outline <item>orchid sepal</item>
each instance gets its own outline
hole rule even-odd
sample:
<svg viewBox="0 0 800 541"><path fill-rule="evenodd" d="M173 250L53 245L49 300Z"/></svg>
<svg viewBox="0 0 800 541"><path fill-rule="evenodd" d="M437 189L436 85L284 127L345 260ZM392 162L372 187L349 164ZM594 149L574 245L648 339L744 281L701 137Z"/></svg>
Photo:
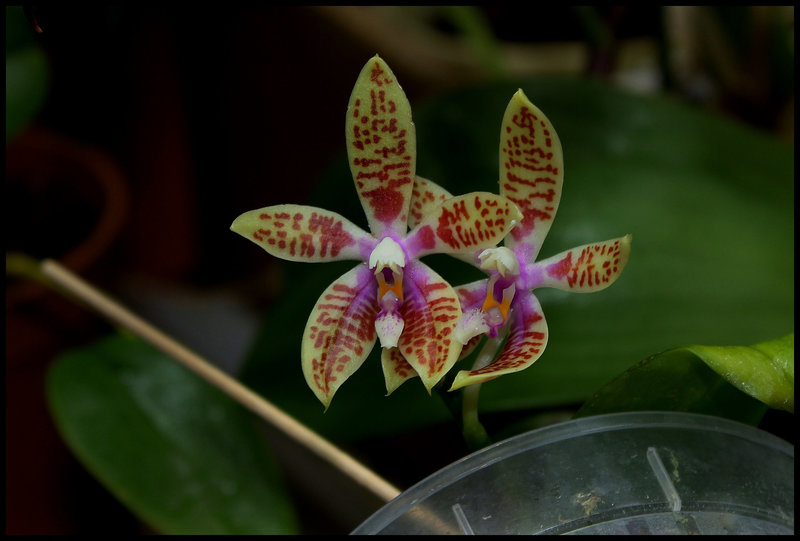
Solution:
<svg viewBox="0 0 800 541"><path fill-rule="evenodd" d="M448 199L429 211L407 235L406 248L412 257L420 257L433 253L453 253L470 254L494 246L502 240L523 217L518 208L508 198L487 192L473 192L460 196L456 196Z"/></svg>
<svg viewBox="0 0 800 541"><path fill-rule="evenodd" d="M517 298L508 323L510 327L507 340L501 352L496 359L486 366L476 370L462 370L457 373L449 391L455 390L462 387L487 382L500 376L524 370L540 358L546 346L548 338L548 328L541 307L537 298L529 292Z"/></svg>
<svg viewBox="0 0 800 541"><path fill-rule="evenodd" d="M453 337L454 330L461 315L460 303L454 289L450 284L421 261L412 260L406 268L404 284L405 300L399 311L406 323L398 343L398 347L403 356L419 375L425 387L430 394L432 388L449 370L458 359L462 346Z"/></svg>
<svg viewBox="0 0 800 541"><path fill-rule="evenodd" d="M414 181L408 219L408 228L413 229L421 222L423 218L439 206L446 200L452 198L452 194L431 180L416 175Z"/></svg>
<svg viewBox="0 0 800 541"><path fill-rule="evenodd" d="M272 255L286 260L300 262L321 262L343 260L362 260L365 252L369 253L376 244L376 240L368 233L338 213L312 206L289 204L282 204L248 211L237 217L230 226L230 230L250 240Z"/></svg>
<svg viewBox="0 0 800 541"><path fill-rule="evenodd" d="M357 191L369 224L370 231L378 238L390 235L401 235L406 232L409 206L412 192L416 165L416 136L409 102L391 69L379 56L375 55L365 65L359 75L352 91L347 111L345 124L348 160Z"/></svg>
<svg viewBox="0 0 800 541"><path fill-rule="evenodd" d="M585 293L599 291L611 285L619 278L629 259L632 239L632 235L629 234L621 237L583 245L560 253L530 265L529 272L532 287L549 287L579 293Z"/></svg>
<svg viewBox="0 0 800 541"><path fill-rule="evenodd" d="M561 142L552 124L543 112L530 101L520 88L513 96L507 107L502 121L500 147L499 193L507 197L517 204L524 216L520 223L505 240L505 245L512 248L523 244L527 249L525 264L534 261L555 217L561 196L564 172Z"/></svg>
<svg viewBox="0 0 800 541"><path fill-rule="evenodd" d="M301 349L301 363L306 382L327 410L334 394L347 378L357 370L368 356L376 341L375 321L378 311L374 278L366 263L361 263L337 279L322 293L311 312L304 330Z"/></svg>
<svg viewBox="0 0 800 541"><path fill-rule="evenodd" d="M386 385L387 396L394 392L401 384L408 380L419 376L414 369L408 362L397 347L391 348L383 348L381 352L381 363Z"/></svg>

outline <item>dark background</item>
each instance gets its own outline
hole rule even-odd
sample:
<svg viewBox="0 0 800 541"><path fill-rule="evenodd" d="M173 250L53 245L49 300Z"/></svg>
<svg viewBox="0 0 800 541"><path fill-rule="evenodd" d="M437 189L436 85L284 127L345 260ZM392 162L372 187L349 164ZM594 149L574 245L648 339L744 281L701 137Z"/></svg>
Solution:
<svg viewBox="0 0 800 541"><path fill-rule="evenodd" d="M143 7L26 5L26 28L46 54L51 72L46 100L30 124L6 141L6 250L57 258L179 338L203 327L227 330L228 343L195 343L196 349L214 359L220 348L245 348L249 330L281 286L271 281L273 261L228 231L231 220L247 209L281 203L302 203L330 164L344 153L343 118L353 82L367 58L379 52L391 65L413 105L451 87L495 76L464 37L464 23L448 8L337 7L333 6ZM793 51L786 57L785 33L793 37L793 8L679 8L605 6L600 8L486 6L476 10L499 43L512 73L563 72L604 79L642 91L669 92L693 104L728 114L787 141L793 141ZM82 534L103 531L149 533L74 460L54 429L44 401L43 382L47 364L61 351L88 343L109 330L105 321L24 279L6 277L6 377L6 531L10 534ZM106 173L102 187L80 186L79 195L45 189L52 174L37 153L80 156L82 167ZM114 213L107 220L109 234L76 254L74 248L94 227L99 199L112 202ZM314 159L297 143L313 131ZM206 312L227 314L225 321L205 318ZM326 530L304 521L309 533ZM344 533L356 524L338 524Z"/></svg>

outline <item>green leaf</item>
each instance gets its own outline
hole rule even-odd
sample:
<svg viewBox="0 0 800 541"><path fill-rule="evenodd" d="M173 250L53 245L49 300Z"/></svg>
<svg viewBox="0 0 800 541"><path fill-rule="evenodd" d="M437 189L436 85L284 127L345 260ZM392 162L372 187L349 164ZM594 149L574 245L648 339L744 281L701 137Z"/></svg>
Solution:
<svg viewBox="0 0 800 541"><path fill-rule="evenodd" d="M541 289L536 291L549 326L550 340L542 358L528 369L483 384L479 403L483 412L497 412L580 404L638 359L685 344L757 343L794 327L794 173L792 148L748 127L668 98L633 95L594 81L565 78L539 77L514 82L458 89L423 104L411 103L418 139L418 174L437 182L453 194L497 190L500 125L508 101L519 87L552 120L564 148L565 180L559 210L539 257L545 258L578 245L632 233L633 241L629 264L616 284L598 293L580 294ZM337 394L337 400L324 415L303 380L299 360L300 335L314 302L327 285L347 269L286 263L286 291L267 316L242 373L243 380L296 417L333 439L360 438L434 424L448 418L447 410L437 397L429 397L413 379L384 398L378 359L372 355ZM344 154L344 137L341 154L308 203L337 211L360 225L366 226ZM424 259L455 286L482 277L479 270L441 255Z"/></svg>
<svg viewBox="0 0 800 541"><path fill-rule="evenodd" d="M295 518L275 464L251 416L231 399L172 360L136 338L116 335L80 350L69 352L56 360L48 374L47 391L50 408L61 435L78 458L114 495L150 526L165 534L244 534L297 533Z"/></svg>
<svg viewBox="0 0 800 541"><path fill-rule="evenodd" d="M49 79L49 70L44 52L37 48L31 47L20 51L6 55L6 140L11 139L34 118L41 108L46 98Z"/></svg>
<svg viewBox="0 0 800 541"><path fill-rule="evenodd" d="M697 356L686 348L677 348L647 358L623 373L595 393L575 414L575 418L626 411L677 411L711 415L728 418L753 425L757 425L767 408L764 404L740 391L711 369Z"/></svg>
<svg viewBox="0 0 800 541"><path fill-rule="evenodd" d="M750 346L706 346L696 345L682 348L695 354L716 372L737 388L773 408L794 412L794 337L792 333L779 339Z"/></svg>
<svg viewBox="0 0 800 541"><path fill-rule="evenodd" d="M47 95L49 80L49 67L45 53L35 42L30 25L26 19L21 6L6 6L6 28L7 36L6 61L6 140L9 140L31 121L41 108Z"/></svg>

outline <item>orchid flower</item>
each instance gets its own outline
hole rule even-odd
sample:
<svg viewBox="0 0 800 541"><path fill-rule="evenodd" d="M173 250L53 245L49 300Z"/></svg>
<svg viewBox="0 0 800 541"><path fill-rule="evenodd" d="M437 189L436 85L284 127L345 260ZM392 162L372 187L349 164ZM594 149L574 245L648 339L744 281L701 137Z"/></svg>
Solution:
<svg viewBox="0 0 800 541"><path fill-rule="evenodd" d="M580 293L599 291L609 286L619 277L629 258L631 235L580 246L540 261L536 258L557 211L563 183L563 156L559 137L547 117L519 89L511 99L502 121L500 147L500 193L515 203L524 215L523 219L504 240L504 245L457 256L484 270L490 277L456 288L463 311L454 338L465 345L462 358L472 350L483 335L493 338L508 324L508 339L497 357L486 365L458 371L450 390L488 381L502 375L520 371L530 366L542 355L548 341L548 328L539 302L533 292L536 288L549 287ZM451 198L449 192L427 179L416 177L410 222L411 227L439 202ZM402 359L395 357L395 386L414 376L403 364Z"/></svg>
<svg viewBox="0 0 800 541"><path fill-rule="evenodd" d="M244 213L235 220L230 229L259 245L270 254L290 261L319 262L353 259L361 263L336 280L319 296L305 327L301 350L301 365L308 385L327 409L335 392L361 365L375 345L376 335L382 348L399 350L429 391L457 361L462 345L452 338L462 311L454 288L418 258L431 253L466 253L496 245L522 217L516 206L503 196L481 191L452 198L433 208L409 232L407 223L416 163L416 139L409 101L388 66L377 54L363 67L352 92L346 116L347 155L357 191L368 221L369 233L336 212L309 206L288 204L266 207Z"/></svg>

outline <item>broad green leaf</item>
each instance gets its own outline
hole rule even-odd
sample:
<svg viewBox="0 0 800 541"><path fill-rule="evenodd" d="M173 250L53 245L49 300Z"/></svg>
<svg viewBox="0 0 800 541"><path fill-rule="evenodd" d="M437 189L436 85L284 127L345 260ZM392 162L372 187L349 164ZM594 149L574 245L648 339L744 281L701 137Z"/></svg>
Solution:
<svg viewBox="0 0 800 541"><path fill-rule="evenodd" d="M289 534L298 532L295 517L274 462L251 415L232 400L177 363L136 338L116 335L85 348L67 353L57 359L48 374L47 389L49 405L56 424L64 440L87 469L144 522L162 534Z"/></svg>
<svg viewBox="0 0 800 541"><path fill-rule="evenodd" d="M718 416L757 425L767 408L764 404L740 391L711 369L697 356L687 348L676 348L647 358L623 373L594 394L575 414L575 418L626 411L678 411Z"/></svg>
<svg viewBox="0 0 800 541"><path fill-rule="evenodd" d="M589 242L631 233L635 240L627 268L613 286L587 296L551 289L535 290L551 333L543 356L531 368L485 383L481 388L480 410L491 412L580 404L639 359L685 344L758 343L794 327L794 177L792 148L746 126L682 104L670 98L630 95L595 81L542 77L457 90L423 104L412 103L418 143L417 173L455 194L494 190L498 182L500 126L508 101L519 88L550 119L561 140L564 157L564 183L559 209L538 258L543 259ZM400 432L448 419L447 409L413 379L385 398L379 358L375 353L337 394L337 402L324 415L303 380L299 357L301 332L313 304L325 286L347 269L286 263L287 291L266 316L260 334L252 348L241 378L282 407L332 439L340 440ZM325 206L366 227L357 198L341 196L352 184L342 138L342 157L333 164L308 204ZM481 271L447 256L434 255L422 259L455 287L485 277ZM469 368L469 357L452 369Z"/></svg>
<svg viewBox="0 0 800 541"><path fill-rule="evenodd" d="M749 346L709 346L695 345L682 348L693 353L734 386L773 408L794 412L794 333L778 339Z"/></svg>

